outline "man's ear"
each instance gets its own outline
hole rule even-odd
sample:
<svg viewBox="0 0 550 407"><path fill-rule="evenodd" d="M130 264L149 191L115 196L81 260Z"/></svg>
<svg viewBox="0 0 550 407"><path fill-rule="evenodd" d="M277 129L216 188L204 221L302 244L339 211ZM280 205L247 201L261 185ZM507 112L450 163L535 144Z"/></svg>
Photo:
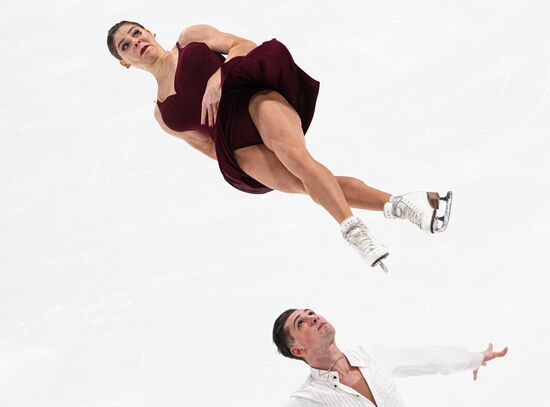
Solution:
<svg viewBox="0 0 550 407"><path fill-rule="evenodd" d="M126 68L130 68L131 66L130 64L123 60L119 60L119 62L122 66Z"/></svg>
<svg viewBox="0 0 550 407"><path fill-rule="evenodd" d="M303 357L304 352L305 354L305 349L299 348L295 346L291 346L289 349L292 354L297 357Z"/></svg>

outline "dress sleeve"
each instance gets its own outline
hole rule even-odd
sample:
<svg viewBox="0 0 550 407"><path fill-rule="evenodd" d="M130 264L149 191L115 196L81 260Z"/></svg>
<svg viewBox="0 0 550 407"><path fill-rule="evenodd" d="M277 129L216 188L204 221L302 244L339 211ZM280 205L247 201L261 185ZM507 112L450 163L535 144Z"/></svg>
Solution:
<svg viewBox="0 0 550 407"><path fill-rule="evenodd" d="M376 345L371 347L372 354L379 363L394 377L403 377L434 374L448 374L468 370L474 370L480 367L483 359L483 354L479 352L471 352L463 348L457 347L439 347L433 346L425 347L391 348Z"/></svg>

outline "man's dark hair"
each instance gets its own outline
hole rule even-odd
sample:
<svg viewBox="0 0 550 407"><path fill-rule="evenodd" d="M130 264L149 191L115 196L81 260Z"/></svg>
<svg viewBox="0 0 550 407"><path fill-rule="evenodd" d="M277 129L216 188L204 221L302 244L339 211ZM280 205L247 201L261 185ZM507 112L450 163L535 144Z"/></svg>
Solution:
<svg viewBox="0 0 550 407"><path fill-rule="evenodd" d="M113 26L108 32L107 41L107 45L110 52L113 56L119 60L122 59L119 54L115 44L114 43L114 35L122 25L128 24L135 25L143 29L146 29L142 25L136 22L129 21L123 20Z"/></svg>
<svg viewBox="0 0 550 407"><path fill-rule="evenodd" d="M288 309L281 314L274 322L272 337L273 337L273 341L277 348L279 353L286 357L294 359L303 360L303 358L298 357L291 353L290 349L290 345L293 343L294 339L284 327L286 321L290 316L296 309Z"/></svg>

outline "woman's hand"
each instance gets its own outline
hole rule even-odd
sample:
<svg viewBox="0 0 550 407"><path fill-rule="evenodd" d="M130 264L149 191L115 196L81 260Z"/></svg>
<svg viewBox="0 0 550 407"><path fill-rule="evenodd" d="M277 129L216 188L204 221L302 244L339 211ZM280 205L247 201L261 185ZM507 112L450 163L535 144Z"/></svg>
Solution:
<svg viewBox="0 0 550 407"><path fill-rule="evenodd" d="M485 366L487 362L496 358L503 357L505 356L509 348L505 347L500 351L493 351L493 344L489 343L488 347L483 353L483 357L482 366ZM473 371L473 376L474 380L477 380L478 372L479 369L477 369Z"/></svg>
<svg viewBox="0 0 550 407"><path fill-rule="evenodd" d="M221 71L217 70L212 76L207 83L204 95L203 95L201 111L201 125L206 125L208 120L208 127L213 127L215 125L217 116L219 103L221 98Z"/></svg>

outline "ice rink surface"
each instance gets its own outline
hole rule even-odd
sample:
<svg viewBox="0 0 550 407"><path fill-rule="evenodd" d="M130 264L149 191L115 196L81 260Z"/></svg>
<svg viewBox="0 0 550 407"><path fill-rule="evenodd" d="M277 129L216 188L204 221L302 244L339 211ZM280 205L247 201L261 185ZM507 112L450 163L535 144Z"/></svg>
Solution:
<svg viewBox="0 0 550 407"><path fill-rule="evenodd" d="M288 307L310 307L327 317L337 328L337 341L343 349L362 342L402 346L426 344L458 345L482 351L490 340L498 347L510 346L509 356L481 369L477 383L469 373L398 380L398 385L409 406L549 406L550 321L548 231L550 128L550 4L546 1L261 1L10 1L1 8L2 68L0 79L0 399L1 407L280 406L310 372L304 364L279 357L270 340L272 321ZM121 19L137 20L155 32L160 43L170 49L184 27L202 22L260 43L275 37L288 46L299 66L322 83L316 114L306 139L313 155L338 175L353 175L392 193L422 190L455 191L453 214L447 233L427 236L408 223L386 220L379 213L356 211L390 250L389 275L370 270L342 239L337 224L306 197L271 193L260 197L241 193L224 182L215 163L160 130L153 117L156 83L145 71L122 69L106 50L106 30Z"/></svg>

